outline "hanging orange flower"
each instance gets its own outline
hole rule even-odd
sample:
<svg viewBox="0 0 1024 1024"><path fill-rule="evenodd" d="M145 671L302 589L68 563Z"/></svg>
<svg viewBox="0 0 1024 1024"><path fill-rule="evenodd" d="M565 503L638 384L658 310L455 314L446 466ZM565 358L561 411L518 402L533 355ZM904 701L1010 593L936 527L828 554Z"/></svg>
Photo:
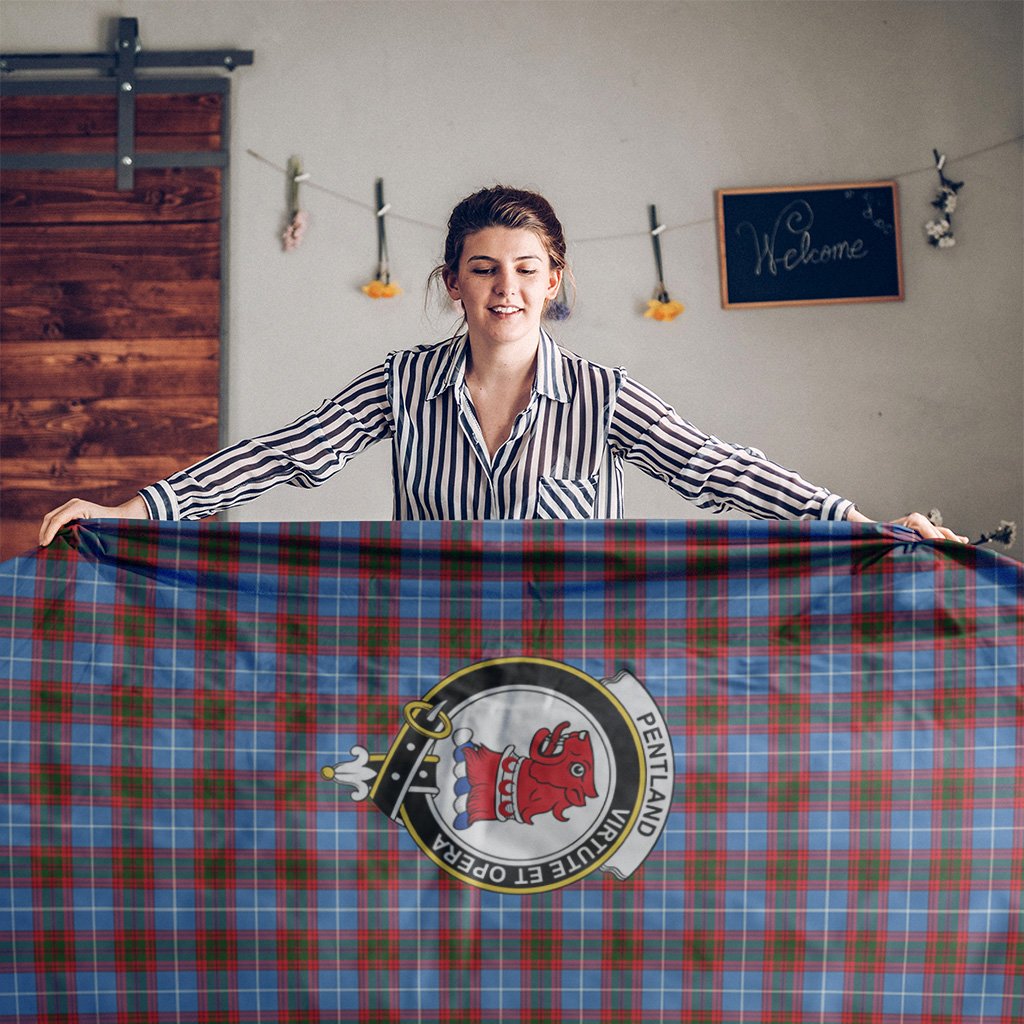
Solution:
<svg viewBox="0 0 1024 1024"><path fill-rule="evenodd" d="M387 283L379 279L375 279L361 288L364 294L373 299L381 299L394 297L401 294L402 290L396 283L388 282Z"/></svg>
<svg viewBox="0 0 1024 1024"><path fill-rule="evenodd" d="M672 321L683 312L685 308L683 304L677 301L662 301L658 299L653 299L648 302L648 307L643 316L647 318L664 322Z"/></svg>
<svg viewBox="0 0 1024 1024"><path fill-rule="evenodd" d="M664 282L664 275L660 239L659 235L666 230L664 225L659 223L655 205L649 205L650 234L658 277L653 297L648 303L648 307L644 314L645 318L663 322L671 322L685 310L683 304L671 300Z"/></svg>
<svg viewBox="0 0 1024 1024"><path fill-rule="evenodd" d="M361 288L362 292L372 299L382 299L391 298L401 294L401 288L391 281L385 226L385 216L391 205L384 202L382 179L378 178L375 183L376 213L378 244L378 253L376 278Z"/></svg>

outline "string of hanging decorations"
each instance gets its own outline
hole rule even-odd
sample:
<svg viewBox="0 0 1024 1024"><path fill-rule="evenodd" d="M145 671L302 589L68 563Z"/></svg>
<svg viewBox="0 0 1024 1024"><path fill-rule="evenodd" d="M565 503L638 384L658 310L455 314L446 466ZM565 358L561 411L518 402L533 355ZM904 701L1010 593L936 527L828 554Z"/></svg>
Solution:
<svg viewBox="0 0 1024 1024"><path fill-rule="evenodd" d="M281 237L284 251L292 251L299 246L309 225L309 215L300 202L300 185L373 214L376 221L378 245L377 267L374 279L362 287L364 294L375 299L395 297L401 293L401 288L391 280L386 231L386 217L443 234L443 226L392 211L391 203L384 203L382 178L375 181L375 204L363 202L346 193L317 181L303 168L301 159L293 155L284 168L250 148L247 154L285 176L287 189L288 223ZM650 237L658 280L643 317L660 322L671 322L684 311L684 305L670 298L666 285L660 239L665 234L714 223L714 217L704 217L675 224L664 224L658 220L655 204L648 205L649 226L647 230L576 238L571 241L575 245ZM952 216L963 181L955 181L944 174L947 157L933 149L934 163L891 176L897 180L934 169L939 174L939 188L932 205L939 213L923 227L928 243L939 249L947 249L955 244L952 225ZM552 319L563 320L569 317L570 307L563 286L548 312ZM1024 135L1018 135L954 158L963 161L1023 140Z"/></svg>

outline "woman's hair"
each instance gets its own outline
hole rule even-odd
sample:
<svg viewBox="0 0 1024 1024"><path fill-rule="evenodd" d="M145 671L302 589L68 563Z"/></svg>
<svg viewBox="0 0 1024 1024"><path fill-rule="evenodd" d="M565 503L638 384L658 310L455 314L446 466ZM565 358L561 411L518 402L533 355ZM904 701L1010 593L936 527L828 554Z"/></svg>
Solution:
<svg viewBox="0 0 1024 1024"><path fill-rule="evenodd" d="M428 283L446 284L446 277L457 275L466 237L474 233L492 227L531 230L539 237L548 255L551 267L571 276L566 263L566 246L562 227L550 203L538 193L498 185L478 191L460 201L450 215L442 263L432 270Z"/></svg>

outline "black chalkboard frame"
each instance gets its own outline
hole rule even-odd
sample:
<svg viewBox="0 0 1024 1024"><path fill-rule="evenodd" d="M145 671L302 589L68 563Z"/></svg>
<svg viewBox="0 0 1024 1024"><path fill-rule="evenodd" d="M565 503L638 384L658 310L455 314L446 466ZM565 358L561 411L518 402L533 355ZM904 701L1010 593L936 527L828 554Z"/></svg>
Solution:
<svg viewBox="0 0 1024 1024"><path fill-rule="evenodd" d="M904 290L898 186L897 182L889 180L806 185L719 189L716 193L717 221L722 305L724 309L743 309L811 305L823 305L904 300ZM782 211L786 203L779 204L778 200L790 195L794 197L813 192L842 194L876 192L884 190L890 193L892 221L890 235L886 240L885 258L893 264L886 267L887 288L871 288L871 294L845 295L827 292L827 280L821 295L788 295L776 282L773 297L742 292L735 286L730 294L729 259L737 256L734 242L731 251L728 231L736 228L726 210L726 197L733 196L763 198Z"/></svg>

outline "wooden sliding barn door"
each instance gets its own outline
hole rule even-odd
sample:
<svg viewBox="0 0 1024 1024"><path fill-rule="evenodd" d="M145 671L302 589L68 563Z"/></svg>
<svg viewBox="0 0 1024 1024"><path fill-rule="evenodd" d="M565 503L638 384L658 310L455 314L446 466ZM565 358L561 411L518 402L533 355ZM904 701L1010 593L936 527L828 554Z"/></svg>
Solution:
<svg viewBox="0 0 1024 1024"><path fill-rule="evenodd" d="M182 78L134 82L132 185L126 189L119 154L124 143L123 117L119 137L118 94L109 81L98 80L103 92L59 91L59 83L29 83L0 97L0 140L5 162L0 184L0 328L0 442L0 556L6 559L35 545L40 516L72 495L105 503L119 503L143 486L215 450L218 440L226 156L227 80ZM106 168L89 168L83 155L105 154Z"/></svg>
<svg viewBox="0 0 1024 1024"><path fill-rule="evenodd" d="M140 169L132 191L118 191L115 170L20 170L3 173L0 233L2 343L0 347L3 447L0 489L3 558L32 547L41 515L70 496L83 495L105 504L121 502L140 487L214 450L218 444L222 174L221 168ZM41 144L51 148L111 143L115 127L112 97L4 97L1 144L7 152ZM138 113L139 144L180 146L180 134L220 143L221 95L159 95L140 98Z"/></svg>

